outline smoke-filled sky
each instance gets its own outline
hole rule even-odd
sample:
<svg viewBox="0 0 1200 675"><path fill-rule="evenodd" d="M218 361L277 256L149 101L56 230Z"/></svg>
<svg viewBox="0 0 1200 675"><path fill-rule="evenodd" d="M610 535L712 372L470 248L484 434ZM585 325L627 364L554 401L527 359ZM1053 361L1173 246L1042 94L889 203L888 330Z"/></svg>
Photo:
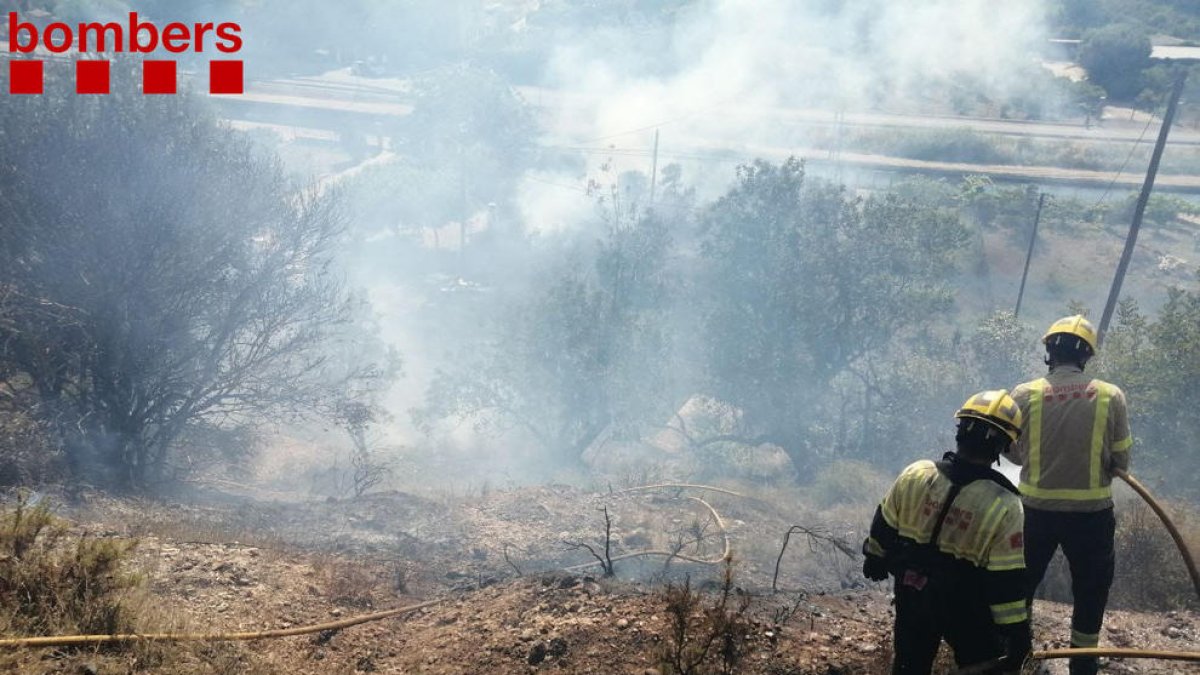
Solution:
<svg viewBox="0 0 1200 675"><path fill-rule="evenodd" d="M872 106L875 91L891 100L916 95L930 82L965 73L972 74L995 95L1018 85L1019 70L1037 59L1039 42L1045 37L1041 0L1018 0L1002 3L980 0L855 1L819 0L706 0L679 11L669 44L660 45L669 66L665 74L646 74L645 65L624 56L645 54L644 34L579 31L564 38L547 69L548 85L584 99L594 108L590 116L561 122L568 127L586 120L598 137L685 116L682 126L702 129L726 122L702 111L715 107L723 112L775 106L862 109Z"/></svg>
<svg viewBox="0 0 1200 675"><path fill-rule="evenodd" d="M583 156L568 169L543 165L528 170L511 199L526 231L557 231L594 225L596 198L583 187L591 180L615 182L620 171L650 172L649 150L656 128L662 136L660 167L672 162L683 164L683 183L696 186L704 200L728 187L737 162L760 156L774 160L806 150L816 120L841 112L921 112L925 98L944 97L950 82L967 82L985 97L999 99L1023 86L1047 36L1043 0L700 0L693 2L643 2L642 20L606 20L600 27L568 11L569 0L522 2L359 1L342 5L322 0L182 3L98 1L61 3L72 16L113 19L132 9L158 22L173 19L242 22L247 47L243 55L252 91L257 79L308 77L358 61L380 64L387 82L360 81L364 92L374 85L385 91L397 81L449 68L494 44L537 44L523 81L512 83L536 112L541 144ZM385 401L402 436L409 435L406 411L417 404L435 369L448 359L436 329L418 323L419 307L462 302L444 292L446 281L417 292L409 279L375 277L382 264L378 268L352 264L351 282L366 288L381 317L383 337L405 355L407 376ZM446 201L466 201L455 177ZM491 222L496 199L472 215ZM342 140L385 129L382 122L375 130L351 129ZM388 155L386 164L412 150L398 145ZM423 166L413 169L414 181L436 173ZM471 278L471 269L454 269L452 276ZM514 260L517 277L530 261ZM277 117L263 121L280 125L293 122ZM449 175L462 167L452 163L442 168ZM456 339L470 332L455 326Z"/></svg>
<svg viewBox="0 0 1200 675"><path fill-rule="evenodd" d="M985 0L922 0L907 2L884 0L706 0L680 8L666 32L608 27L599 30L583 27L559 33L544 72L544 88L522 90L530 100L546 110L544 122L550 142L588 147L590 175L604 162L614 166L613 175L627 169L648 172L654 129L660 130L662 162L679 161L704 195L722 190L736 162L760 155L777 160L810 148L811 121L831 123L836 112L919 111L935 98L944 99L950 81L965 81L987 98L1000 99L1028 85L1028 71L1036 66L1047 34L1042 0L1018 0L999 4ZM532 228L545 229L576 219L584 201L546 183L562 184L567 177L541 173L524 186L523 211ZM711 157L715 150L733 151L732 159L715 165L695 162L698 156Z"/></svg>

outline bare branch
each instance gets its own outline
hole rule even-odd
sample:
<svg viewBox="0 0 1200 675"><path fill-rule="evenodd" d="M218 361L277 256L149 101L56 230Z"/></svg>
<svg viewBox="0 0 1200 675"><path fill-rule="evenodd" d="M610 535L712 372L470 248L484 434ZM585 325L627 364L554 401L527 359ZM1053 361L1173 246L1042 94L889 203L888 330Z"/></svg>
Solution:
<svg viewBox="0 0 1200 675"><path fill-rule="evenodd" d="M780 552L775 565L772 583L772 592L778 592L777 583L781 562L790 540L790 536L796 531L806 535L810 550L815 552L820 545L827 545L854 561L860 555L851 545L844 540L829 533L818 529L813 529L799 525L793 525L785 533Z"/></svg>

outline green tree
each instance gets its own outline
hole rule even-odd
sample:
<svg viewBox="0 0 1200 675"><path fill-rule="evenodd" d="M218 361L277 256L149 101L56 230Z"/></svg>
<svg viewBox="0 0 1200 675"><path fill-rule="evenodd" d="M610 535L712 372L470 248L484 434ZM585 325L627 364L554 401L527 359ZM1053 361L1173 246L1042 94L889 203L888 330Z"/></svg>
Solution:
<svg viewBox="0 0 1200 675"><path fill-rule="evenodd" d="M977 324L970 340L972 360L984 387L991 388L1007 388L1025 379L1034 363L1032 346L1037 344L1033 328L1020 322L1011 311L1001 310L992 313Z"/></svg>
<svg viewBox="0 0 1200 675"><path fill-rule="evenodd" d="M1200 482L1194 469L1194 449L1192 442L1200 430L1191 402L1200 390L1200 292L1172 287L1158 316L1153 318L1142 313L1134 300L1122 300L1094 367L1089 363L1089 370L1121 387L1127 395L1134 438L1133 467L1137 474L1165 485L1169 490L1192 499L1200 498Z"/></svg>
<svg viewBox="0 0 1200 675"><path fill-rule="evenodd" d="M952 298L946 282L966 241L966 230L950 213L891 195L864 199L849 197L842 188L806 181L802 164L794 159L777 166L761 161L739 168L737 184L701 216L703 269L698 284L706 308L703 335L709 393L743 411L744 439L755 444L769 441L783 448L802 467L817 453L829 452L812 432L833 378L886 347L896 333L949 308ZM869 423L870 404L857 409ZM868 390L875 384L863 376Z"/></svg>
<svg viewBox="0 0 1200 675"><path fill-rule="evenodd" d="M1103 88L1112 99L1131 100L1143 90L1143 71L1150 66L1151 44L1147 33L1139 27L1129 24L1115 24L1087 32L1080 45L1079 62L1088 72L1089 80Z"/></svg>
<svg viewBox="0 0 1200 675"><path fill-rule="evenodd" d="M1053 0L1049 5L1048 10L1050 21L1068 36L1077 36L1088 30L1104 25L1107 21L1107 17L1100 3L1095 0Z"/></svg>
<svg viewBox="0 0 1200 675"><path fill-rule="evenodd" d="M418 424L429 428L439 419L471 420L479 430L502 433L517 428L532 437L550 455L573 463L602 433L637 438L646 427L664 422L677 402L671 392L669 318L672 299L668 258L672 241L665 225L652 216L640 216L631 222L612 218L607 236L594 252L577 252L550 274L531 300L517 303L505 312L494 343L485 347L482 356L467 360L465 368L440 371L428 390L424 407L413 412Z"/></svg>
<svg viewBox="0 0 1200 675"><path fill-rule="evenodd" d="M145 97L135 93L95 97L75 96L63 82L51 82L45 96L12 98L0 125L0 285L48 307L65 308L48 319L0 323L0 377L29 377L38 394L38 417L53 429L77 477L129 487L145 485L179 468L174 451L186 441L190 458L243 449L247 431L260 421L323 414L343 389L379 379L384 373L370 364L335 364L327 358L330 345L354 355L362 338L350 330L359 307L341 286L331 262L343 228L334 196L289 185L278 166L257 156L186 97Z"/></svg>

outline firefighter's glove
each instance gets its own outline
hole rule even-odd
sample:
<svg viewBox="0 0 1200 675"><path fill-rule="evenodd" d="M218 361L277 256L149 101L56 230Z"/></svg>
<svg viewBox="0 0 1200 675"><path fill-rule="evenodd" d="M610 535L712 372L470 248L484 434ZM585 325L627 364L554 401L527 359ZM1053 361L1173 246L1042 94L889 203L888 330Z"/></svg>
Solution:
<svg viewBox="0 0 1200 675"><path fill-rule="evenodd" d="M1029 620L1005 626L1004 635L1006 643L1005 661L1005 669L1001 672L1010 673L1019 673L1024 662L1028 657L1032 648L1031 630Z"/></svg>
<svg viewBox="0 0 1200 675"><path fill-rule="evenodd" d="M864 555L863 574L867 579L874 581L883 581L887 579L888 575L887 566L884 558L869 554Z"/></svg>

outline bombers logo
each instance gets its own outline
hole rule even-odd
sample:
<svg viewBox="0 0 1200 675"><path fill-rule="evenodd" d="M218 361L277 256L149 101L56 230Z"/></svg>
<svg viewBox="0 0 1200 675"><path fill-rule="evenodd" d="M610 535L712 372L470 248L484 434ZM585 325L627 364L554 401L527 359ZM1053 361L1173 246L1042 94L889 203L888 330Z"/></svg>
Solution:
<svg viewBox="0 0 1200 675"><path fill-rule="evenodd" d="M242 47L241 26L235 22L186 24L178 22L168 23L160 29L156 24L140 20L137 12L129 12L127 24L115 22L93 22L70 25L63 22L51 22L40 28L32 22L22 21L16 12L9 12L7 17L9 94L42 94L44 90L44 60L36 58L17 58L17 55L34 55L41 50L57 55L74 51L88 57L74 60L76 92L80 94L109 94L111 62L102 56L107 53L151 54L159 48L174 54L190 52L204 53L206 48L224 54L236 54ZM177 62L172 59L146 59L141 64L143 94L174 94L177 90ZM209 61L209 94L242 94L244 89L242 60L214 59Z"/></svg>

